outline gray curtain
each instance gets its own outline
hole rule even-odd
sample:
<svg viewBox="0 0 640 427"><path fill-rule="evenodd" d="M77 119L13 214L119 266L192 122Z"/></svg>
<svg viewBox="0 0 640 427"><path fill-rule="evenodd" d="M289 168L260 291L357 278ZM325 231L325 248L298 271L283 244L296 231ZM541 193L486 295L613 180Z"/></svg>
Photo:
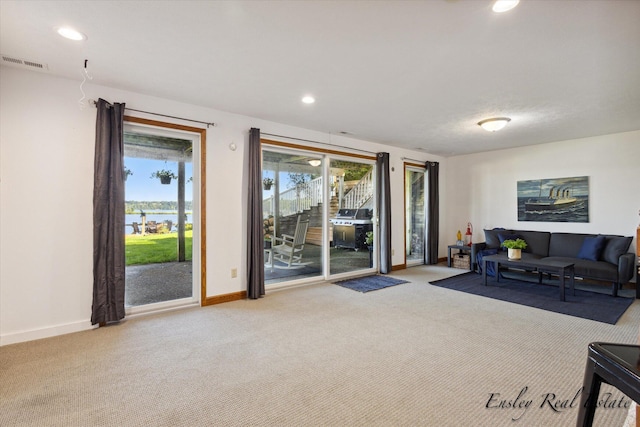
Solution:
<svg viewBox="0 0 640 427"><path fill-rule="evenodd" d="M264 250L262 194L262 177L261 154L260 129L252 128L250 131L248 153L248 213L247 217L248 221L247 226L247 296L251 299L256 299L265 295L264 276Z"/></svg>
<svg viewBox="0 0 640 427"><path fill-rule="evenodd" d="M93 219L93 297L91 323L100 325L121 320L125 315L124 301L125 297L124 200L123 121L125 107L125 103L112 105L100 98L97 104L96 134L94 166Z"/></svg>
<svg viewBox="0 0 640 427"><path fill-rule="evenodd" d="M390 188L389 163L389 153L378 153L376 167L376 185L379 223L380 273L390 273L392 269L391 250L391 211Z"/></svg>
<svg viewBox="0 0 640 427"><path fill-rule="evenodd" d="M426 239L425 264L438 264L439 227L439 162L426 162L427 193L426 220Z"/></svg>

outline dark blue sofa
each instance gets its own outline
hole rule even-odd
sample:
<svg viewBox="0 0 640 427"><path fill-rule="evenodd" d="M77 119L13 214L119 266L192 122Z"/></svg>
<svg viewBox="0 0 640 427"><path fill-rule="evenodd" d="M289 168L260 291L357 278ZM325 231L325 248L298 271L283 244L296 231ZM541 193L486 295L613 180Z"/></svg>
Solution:
<svg viewBox="0 0 640 427"><path fill-rule="evenodd" d="M528 246L522 252L523 259L552 259L566 261L571 261L574 265L576 277L612 282L612 295L617 296L618 290L622 285L629 282L634 277L635 254L627 252L632 241L632 237L609 235L604 235L604 244L596 259L584 259L577 257L580 253L586 238L594 238L600 235L569 233L516 230L494 229L485 231L485 242L472 244L471 251L471 257L477 271L477 254L486 249L500 249L500 237L516 235L525 240ZM640 287L636 285L636 298L640 298Z"/></svg>

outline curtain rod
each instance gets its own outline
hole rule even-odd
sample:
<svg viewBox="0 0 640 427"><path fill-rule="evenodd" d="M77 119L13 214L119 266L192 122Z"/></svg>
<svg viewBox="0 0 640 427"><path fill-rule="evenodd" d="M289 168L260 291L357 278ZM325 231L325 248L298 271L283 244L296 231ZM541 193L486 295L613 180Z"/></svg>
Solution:
<svg viewBox="0 0 640 427"><path fill-rule="evenodd" d="M424 164L425 163L429 161L427 160L428 161L423 160L419 160L405 157L402 157L402 160L407 160L416 162Z"/></svg>
<svg viewBox="0 0 640 427"><path fill-rule="evenodd" d="M299 138L292 137L261 132L261 135L265 135L275 137L290 139L294 140L307 142L324 145L330 146L342 149L347 149L362 152L371 155L376 155L378 153L365 150L354 148L341 146L334 144L329 143L310 140Z"/></svg>
<svg viewBox="0 0 640 427"><path fill-rule="evenodd" d="M418 162L423 164L430 163L440 163L435 161L429 160L418 160L405 157L400 158L403 160L408 160Z"/></svg>
<svg viewBox="0 0 640 427"><path fill-rule="evenodd" d="M170 118L186 121L198 123L207 125L207 129L211 126L215 127L217 125L213 122L207 122L190 119L178 117L176 116L167 115L140 110L135 109L127 107L125 107L125 110L133 111L147 114ZM94 100L90 100L91 104L92 102L95 107L98 103Z"/></svg>

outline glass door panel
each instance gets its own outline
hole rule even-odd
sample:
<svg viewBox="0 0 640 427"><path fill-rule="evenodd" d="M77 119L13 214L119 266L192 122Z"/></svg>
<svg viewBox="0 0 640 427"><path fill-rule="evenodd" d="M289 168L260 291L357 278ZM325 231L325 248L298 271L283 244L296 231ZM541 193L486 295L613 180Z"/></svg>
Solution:
<svg viewBox="0 0 640 427"><path fill-rule="evenodd" d="M323 273L323 210L322 205L323 197L322 158L318 154L294 151L279 151L275 149L263 148L263 212L265 267L265 285L319 276Z"/></svg>
<svg viewBox="0 0 640 427"><path fill-rule="evenodd" d="M125 304L126 308L186 299L193 300L197 299L193 277L193 238L197 239L193 227L193 180L194 176L193 159L193 142L190 140L136 132L128 130L124 132L125 194L125 250L126 266L125 289Z"/></svg>
<svg viewBox="0 0 640 427"><path fill-rule="evenodd" d="M425 176L424 171L416 168L405 167L405 239L405 247L406 261L407 265L414 265L424 263L425 237L425 199L424 195L425 181Z"/></svg>
<svg viewBox="0 0 640 427"><path fill-rule="evenodd" d="M376 267L376 258L372 252L376 246L367 240L367 233L374 233L373 219L374 215L374 193L375 185L373 164L362 163L351 160L338 160L334 159L330 161L329 176L330 203L329 207L330 245L330 275L352 272ZM370 234L370 241L374 236Z"/></svg>

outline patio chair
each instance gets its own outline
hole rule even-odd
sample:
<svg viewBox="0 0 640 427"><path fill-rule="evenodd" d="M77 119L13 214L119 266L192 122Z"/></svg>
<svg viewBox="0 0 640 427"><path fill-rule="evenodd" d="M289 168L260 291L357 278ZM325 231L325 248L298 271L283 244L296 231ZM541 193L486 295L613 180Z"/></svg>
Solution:
<svg viewBox="0 0 640 427"><path fill-rule="evenodd" d="M302 268L312 262L302 262L302 253L304 248L307 230L309 225L309 219L301 220L301 216L298 216L294 236L283 234L282 237L273 237L273 245L271 249L272 262L272 266L276 268L292 269L297 268ZM285 266L279 265L277 261Z"/></svg>
<svg viewBox="0 0 640 427"><path fill-rule="evenodd" d="M132 224L133 230L132 234L141 234L139 226L137 222L133 222Z"/></svg>
<svg viewBox="0 0 640 427"><path fill-rule="evenodd" d="M155 221L147 221L146 226L146 230L144 230L148 233L157 233L157 222Z"/></svg>

